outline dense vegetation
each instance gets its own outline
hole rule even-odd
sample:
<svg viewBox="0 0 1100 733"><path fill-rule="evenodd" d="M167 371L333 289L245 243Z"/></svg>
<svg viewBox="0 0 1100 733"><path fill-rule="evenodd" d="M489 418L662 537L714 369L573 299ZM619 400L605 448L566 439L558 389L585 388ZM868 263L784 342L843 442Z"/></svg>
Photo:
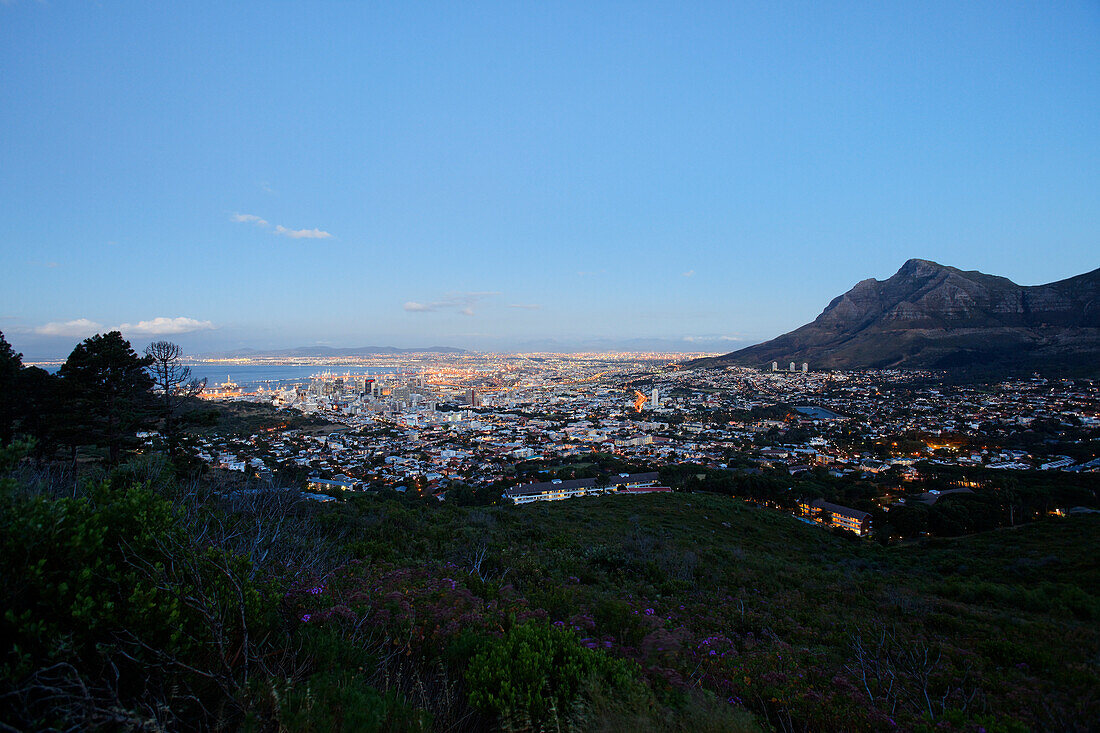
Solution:
<svg viewBox="0 0 1100 733"><path fill-rule="evenodd" d="M307 416L292 408L277 408L268 403L254 402L218 402L216 406L193 399L182 405L181 418L184 434L192 435L248 436L290 429L301 430L307 433L313 432L326 433L345 426L331 423L319 417Z"/></svg>
<svg viewBox="0 0 1100 733"><path fill-rule="evenodd" d="M956 730L1090 729L1099 724L1100 574L1093 557L1100 520L1083 517L908 547L887 547L843 537L731 498L707 493L595 498L524 507L433 506L364 496L326 505L178 480L166 459L144 456L73 487L16 460L25 448L7 448L0 546L0 635L12 641L0 667L0 720L17 728L141 727L312 730L646 729L695 730L919 729Z"/></svg>

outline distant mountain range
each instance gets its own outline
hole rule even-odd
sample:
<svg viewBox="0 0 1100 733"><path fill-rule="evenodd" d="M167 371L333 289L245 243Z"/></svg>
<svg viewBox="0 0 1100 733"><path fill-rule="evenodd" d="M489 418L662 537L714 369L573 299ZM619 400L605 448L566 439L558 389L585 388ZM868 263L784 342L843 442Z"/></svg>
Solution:
<svg viewBox="0 0 1100 733"><path fill-rule="evenodd" d="M784 369L789 362L808 362L813 369L902 368L960 369L1007 372L1037 370L1049 373L1088 375L1100 373L1100 269L1049 284L1023 287L1005 278L941 265L927 260L911 259L895 275L884 281L864 279L846 293L834 299L813 322L774 339L718 357L692 362L698 366L740 365L766 367L776 360Z"/></svg>
<svg viewBox="0 0 1100 733"><path fill-rule="evenodd" d="M621 339L599 338L558 340L550 338L513 342L504 339L480 345L479 351L494 353L575 353L579 352L610 353L614 352L717 353L721 350L715 344L724 343L726 349L730 346L728 337L693 336L689 338L633 338ZM198 354L195 358L338 358L425 353L452 354L472 353L468 349L440 346L404 349L388 346L369 346L350 348L339 348L323 346L310 346L284 349L257 349L245 347L222 352L209 352Z"/></svg>
<svg viewBox="0 0 1100 733"><path fill-rule="evenodd" d="M261 350L245 348L223 353L203 355L207 357L226 358L280 358L309 357L320 358L331 357L335 358L386 355L395 355L425 353L443 353L450 354L467 353L466 350L452 347L436 346L422 348L404 349L387 346L371 346L340 348L324 346L310 346L276 350Z"/></svg>
<svg viewBox="0 0 1100 733"><path fill-rule="evenodd" d="M602 353L712 353L716 354L731 346L729 337L713 336L693 336L686 338L593 338L561 339L547 338L529 340L508 345L507 352L575 353L579 352Z"/></svg>

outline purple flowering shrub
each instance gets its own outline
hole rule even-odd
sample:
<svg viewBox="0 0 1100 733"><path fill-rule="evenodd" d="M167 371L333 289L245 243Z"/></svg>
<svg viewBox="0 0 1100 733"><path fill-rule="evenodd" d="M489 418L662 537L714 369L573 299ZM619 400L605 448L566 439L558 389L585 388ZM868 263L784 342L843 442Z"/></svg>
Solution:
<svg viewBox="0 0 1100 733"><path fill-rule="evenodd" d="M528 607L527 601L508 586L503 586L492 601L476 595L465 585L463 572L453 567L401 567L388 564L372 564L354 561L333 572L323 583L313 580L295 585L286 594L283 603L288 616L303 623L316 624L368 625L376 635L384 636L389 643L407 645L418 654L430 656L441 654L453 639L462 633L500 637L509 625L531 619L545 619L546 612Z"/></svg>

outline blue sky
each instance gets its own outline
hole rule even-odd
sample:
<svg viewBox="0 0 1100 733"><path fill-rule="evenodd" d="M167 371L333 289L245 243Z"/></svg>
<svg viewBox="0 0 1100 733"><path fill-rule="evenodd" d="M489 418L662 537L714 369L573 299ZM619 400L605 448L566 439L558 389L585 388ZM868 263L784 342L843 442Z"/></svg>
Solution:
<svg viewBox="0 0 1100 733"><path fill-rule="evenodd" d="M722 351L777 335L814 318L829 300L865 277L887 278L910 256L1003 275L1025 285L1051 281L1100 267L1100 3L987 3L189 3L0 1L0 331L30 358L63 355L91 331L121 326L136 344L167 335L192 351L313 344L524 348L541 345L662 343Z"/></svg>

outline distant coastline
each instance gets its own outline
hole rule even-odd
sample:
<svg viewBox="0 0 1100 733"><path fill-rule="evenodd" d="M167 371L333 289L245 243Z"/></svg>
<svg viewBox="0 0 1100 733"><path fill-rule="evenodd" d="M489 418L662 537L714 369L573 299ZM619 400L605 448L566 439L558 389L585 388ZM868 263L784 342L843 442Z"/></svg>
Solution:
<svg viewBox="0 0 1100 733"><path fill-rule="evenodd" d="M327 365L294 363L228 364L223 361L196 361L188 362L193 378L207 380L209 386L213 387L230 379L243 388L252 388L260 386L271 387L280 386L296 382L307 382L315 373L330 372L337 375L373 375L394 374L404 371L400 365L385 367L341 364L337 365ZM34 365L56 374L63 362L40 362Z"/></svg>

